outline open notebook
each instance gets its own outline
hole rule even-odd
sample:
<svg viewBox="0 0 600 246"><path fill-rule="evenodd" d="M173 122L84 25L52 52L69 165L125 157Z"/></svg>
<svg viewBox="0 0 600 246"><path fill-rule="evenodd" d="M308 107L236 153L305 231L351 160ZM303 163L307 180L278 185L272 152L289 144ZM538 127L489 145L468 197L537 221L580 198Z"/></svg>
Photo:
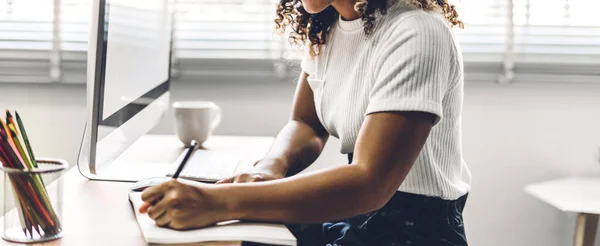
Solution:
<svg viewBox="0 0 600 246"><path fill-rule="evenodd" d="M141 192L129 192L129 199L133 207L136 218L145 240L151 244L179 244L201 242L230 241L244 241L275 245L296 246L296 239L285 226L277 224L238 222L232 221L201 229L185 231L178 231L159 227L145 214L141 214L137 211L142 204L141 196Z"/></svg>

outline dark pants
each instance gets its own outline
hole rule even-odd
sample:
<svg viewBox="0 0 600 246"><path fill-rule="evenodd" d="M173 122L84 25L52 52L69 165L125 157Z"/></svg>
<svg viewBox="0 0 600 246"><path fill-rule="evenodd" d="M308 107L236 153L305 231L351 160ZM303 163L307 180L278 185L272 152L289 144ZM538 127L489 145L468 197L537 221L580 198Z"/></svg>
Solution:
<svg viewBox="0 0 600 246"><path fill-rule="evenodd" d="M339 221L320 224L306 225L286 225L298 240L298 246L402 246L406 245L421 246L467 245L462 213L467 199L467 194L456 200L445 200L435 197L430 197L397 191L383 208L366 214ZM352 161L351 153L348 160Z"/></svg>

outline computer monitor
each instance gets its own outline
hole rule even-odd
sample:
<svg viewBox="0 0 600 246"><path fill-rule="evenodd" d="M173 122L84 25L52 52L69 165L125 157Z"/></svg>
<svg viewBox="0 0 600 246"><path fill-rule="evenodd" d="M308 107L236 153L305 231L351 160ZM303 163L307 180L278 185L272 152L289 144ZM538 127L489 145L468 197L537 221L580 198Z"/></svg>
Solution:
<svg viewBox="0 0 600 246"><path fill-rule="evenodd" d="M78 160L78 168L83 175L91 179L119 180L124 178L113 178L102 172L111 165L117 165L114 161L138 139L152 129L163 117L169 106L169 99L172 31L172 11L173 5L171 0L93 0L92 20L90 26L87 72L87 106L88 116Z"/></svg>

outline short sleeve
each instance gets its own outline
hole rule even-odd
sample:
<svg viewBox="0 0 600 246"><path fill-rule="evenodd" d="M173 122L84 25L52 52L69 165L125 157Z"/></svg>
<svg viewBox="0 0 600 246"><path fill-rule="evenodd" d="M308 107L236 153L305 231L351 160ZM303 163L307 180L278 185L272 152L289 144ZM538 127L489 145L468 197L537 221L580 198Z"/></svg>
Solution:
<svg viewBox="0 0 600 246"><path fill-rule="evenodd" d="M301 67L302 71L310 75L314 74L315 70L315 58L311 56L308 50L308 48L306 48L301 62Z"/></svg>
<svg viewBox="0 0 600 246"><path fill-rule="evenodd" d="M436 116L436 125L443 117L443 110L442 101L450 83L451 63L456 60L452 57L454 41L449 25L433 13L421 12L399 21L396 27L382 44L381 54L374 67L374 85L370 93L366 114L388 111L417 111L430 113Z"/></svg>

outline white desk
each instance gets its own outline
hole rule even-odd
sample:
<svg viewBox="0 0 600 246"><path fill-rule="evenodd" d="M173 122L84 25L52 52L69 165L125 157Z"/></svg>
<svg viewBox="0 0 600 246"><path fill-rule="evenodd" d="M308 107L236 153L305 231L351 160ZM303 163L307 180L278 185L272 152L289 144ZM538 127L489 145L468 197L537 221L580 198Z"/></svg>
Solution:
<svg viewBox="0 0 600 246"><path fill-rule="evenodd" d="M595 236L598 225L598 220L600 213L600 178L570 177L529 185L525 187L525 191L535 197L555 207L564 212L572 212L577 214L577 218L574 242L574 246L594 246Z"/></svg>
<svg viewBox="0 0 600 246"><path fill-rule="evenodd" d="M80 174L76 167L69 170L62 178L64 182L63 187L64 191L62 224L63 224L64 235L62 239L34 245L53 246L138 246L147 245L141 234L127 196L132 183L120 182L92 181L85 178ZM246 137L212 136L205 145L205 149L235 153L243 158L238 169L244 169L252 166L253 162L266 153L272 144L273 138L269 137ZM169 156L176 159L182 149L175 136L159 135L145 136L143 141L137 143L139 147L147 146L151 143L171 145L176 144L172 149L178 152ZM225 242L227 243L191 244L185 244L202 246L213 245L240 245L240 242ZM149 156L158 155L151 147L142 152ZM18 245L0 239L0 246L9 245ZM174 160L164 160L172 163Z"/></svg>

